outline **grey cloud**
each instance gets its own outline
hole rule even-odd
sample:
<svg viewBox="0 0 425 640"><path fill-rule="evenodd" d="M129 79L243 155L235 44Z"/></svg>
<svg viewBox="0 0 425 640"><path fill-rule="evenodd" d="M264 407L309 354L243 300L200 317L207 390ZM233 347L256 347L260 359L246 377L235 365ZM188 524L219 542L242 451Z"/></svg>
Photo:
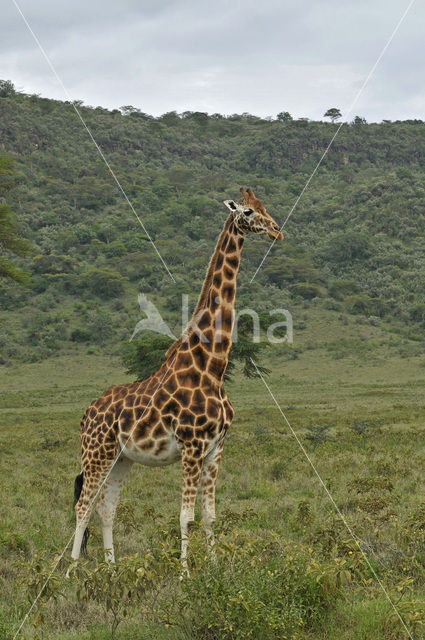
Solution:
<svg viewBox="0 0 425 640"><path fill-rule="evenodd" d="M227 113L247 111L261 115L272 115L286 109L297 117L320 118L328 106L348 107L407 5L399 0L302 0L298 2L287 0L249 0L208 2L191 0L168 1L142 0L75 2L24 0L19 4L72 96L88 104L112 107L130 103L156 115L171 110L202 110ZM424 117L423 35L421 28L425 14L425 7L419 3L414 5L354 111L372 120ZM24 90L62 99L63 94L11 1L3 10L2 33L0 40L0 77L8 78Z"/></svg>

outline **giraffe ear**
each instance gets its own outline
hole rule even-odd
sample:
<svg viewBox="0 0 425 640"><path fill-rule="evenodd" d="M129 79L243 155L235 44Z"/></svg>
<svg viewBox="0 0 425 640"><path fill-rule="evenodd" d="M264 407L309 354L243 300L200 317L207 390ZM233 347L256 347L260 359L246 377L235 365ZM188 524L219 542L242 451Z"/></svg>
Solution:
<svg viewBox="0 0 425 640"><path fill-rule="evenodd" d="M232 200L225 200L224 203L232 212L236 211L237 207L236 203Z"/></svg>

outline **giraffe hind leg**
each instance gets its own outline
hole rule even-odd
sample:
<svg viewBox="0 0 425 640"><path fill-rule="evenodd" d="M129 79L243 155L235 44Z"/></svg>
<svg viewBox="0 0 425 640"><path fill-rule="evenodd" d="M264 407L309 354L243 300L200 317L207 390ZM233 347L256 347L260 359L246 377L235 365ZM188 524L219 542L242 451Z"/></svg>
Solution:
<svg viewBox="0 0 425 640"><path fill-rule="evenodd" d="M81 480L78 475L75 482L76 496L79 491L79 496L75 505L76 519L76 527L72 552L71 556L75 561L79 558L83 541L93 508L103 482L113 461L111 460L106 460L101 463L95 464L84 467ZM81 490L79 487L82 479L82 485Z"/></svg>
<svg viewBox="0 0 425 640"><path fill-rule="evenodd" d="M111 562L115 561L113 542L113 523L116 510L125 479L133 463L133 462L124 456L120 456L114 465L105 481L98 502L97 500L96 509L102 524L102 532L105 555L105 560Z"/></svg>
<svg viewBox="0 0 425 640"><path fill-rule="evenodd" d="M83 486L84 478L84 471L81 471L76 477L74 483L74 509L80 497ZM83 534L81 545L81 553L85 554L87 550L87 543L89 535L89 529L87 526Z"/></svg>

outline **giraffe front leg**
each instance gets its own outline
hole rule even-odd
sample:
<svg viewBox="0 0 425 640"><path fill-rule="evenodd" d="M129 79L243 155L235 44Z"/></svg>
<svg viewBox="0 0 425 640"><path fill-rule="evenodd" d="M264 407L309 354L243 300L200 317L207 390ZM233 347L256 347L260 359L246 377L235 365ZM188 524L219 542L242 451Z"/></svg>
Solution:
<svg viewBox="0 0 425 640"><path fill-rule="evenodd" d="M209 550L213 558L215 558L215 552L214 548L215 540L214 536L215 508L215 491L216 483L220 461L223 448L222 442L205 458L201 475L202 509L202 517L204 529L206 533L207 541Z"/></svg>
<svg viewBox="0 0 425 640"><path fill-rule="evenodd" d="M190 531L190 527L194 522L194 513L197 491L201 474L202 464L202 454L197 450L184 445L182 453L182 465L183 479L182 500L180 516L181 540L181 549L182 577L189 574L187 559L187 551Z"/></svg>

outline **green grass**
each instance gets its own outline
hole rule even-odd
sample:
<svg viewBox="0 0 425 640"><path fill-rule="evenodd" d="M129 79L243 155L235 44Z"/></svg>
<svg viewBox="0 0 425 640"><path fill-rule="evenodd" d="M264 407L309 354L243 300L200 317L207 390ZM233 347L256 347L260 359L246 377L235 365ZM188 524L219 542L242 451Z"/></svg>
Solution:
<svg viewBox="0 0 425 640"><path fill-rule="evenodd" d="M373 566L403 614L414 638L424 637L417 618L425 624L422 602L425 590L425 513L423 509L425 448L423 430L425 371L423 354L405 358L401 350L406 341L382 328L357 323L351 316L343 326L334 312L309 311L306 329L294 334L300 357L288 361L279 347L270 351L268 365L273 369L268 384L352 529L361 540ZM80 467L79 420L87 404L107 386L127 379L118 360L82 352L37 363L1 368L0 435L2 500L0 510L0 635L12 636L29 605L29 575L33 554L40 554L47 564L68 541L73 532L72 500L73 480ZM224 450L217 488L217 529L229 537L275 535L300 549L309 549L312 558L331 572L340 561L351 562L354 546L312 469L261 382L238 377L226 387L236 413ZM176 533L180 499L180 465L163 468L134 467L125 487L115 530L117 556L139 554L156 542L158 525ZM407 637L391 617L392 610L368 568L362 565L348 584L340 586L316 620L292 637L334 640L383 640ZM31 615L21 637L73 640L109 637L102 608L91 602L83 606L77 602L74 585L65 583L66 599L46 605L44 622L37 628ZM118 638L187 638L191 636L159 623L145 623L130 614L119 628ZM329 425L330 440L316 446L306 438L307 426ZM89 549L92 557L101 557L99 524L94 520ZM362 436L350 428L359 419L370 425ZM357 349L359 343L368 343L369 348Z"/></svg>

